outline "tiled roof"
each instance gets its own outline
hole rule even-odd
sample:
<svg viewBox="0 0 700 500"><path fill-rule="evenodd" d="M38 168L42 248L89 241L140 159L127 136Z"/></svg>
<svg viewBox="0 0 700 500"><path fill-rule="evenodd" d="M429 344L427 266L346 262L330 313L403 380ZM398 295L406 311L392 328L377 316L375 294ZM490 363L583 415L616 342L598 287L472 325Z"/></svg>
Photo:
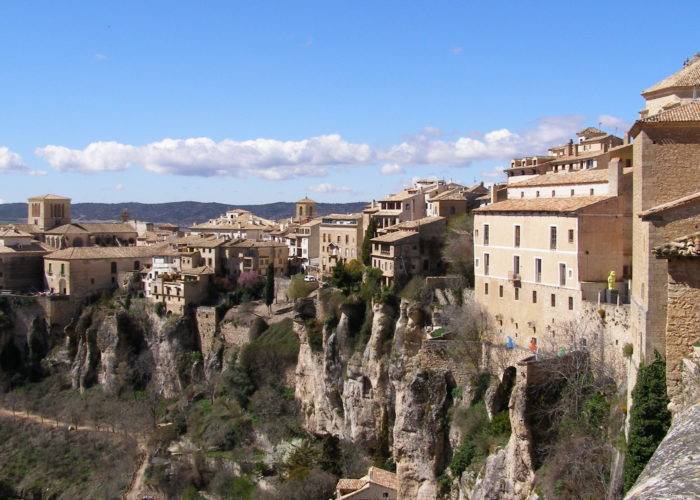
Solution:
<svg viewBox="0 0 700 500"><path fill-rule="evenodd" d="M79 225L91 233L136 233L136 229L128 223L115 222L113 223L79 223Z"/></svg>
<svg viewBox="0 0 700 500"><path fill-rule="evenodd" d="M396 474L376 467L370 467L368 474L369 480L375 483L388 488L397 489L398 485L397 482L397 478Z"/></svg>
<svg viewBox="0 0 700 500"><path fill-rule="evenodd" d="M0 226L0 238L17 237L23 237L25 238L33 236L26 232L20 230L13 226Z"/></svg>
<svg viewBox="0 0 700 500"><path fill-rule="evenodd" d="M509 199L492 204L480 207L474 210L476 213L497 212L545 212L560 213L575 212L589 206L612 198L608 196L583 196L581 197L559 198L531 198Z"/></svg>
<svg viewBox="0 0 700 500"><path fill-rule="evenodd" d="M339 480L337 484L336 489L340 490L349 491L353 491L358 489L365 485L367 482L366 480L358 479L352 479L344 478Z"/></svg>
<svg viewBox="0 0 700 500"><path fill-rule="evenodd" d="M167 248L162 246L133 246L131 247L85 247L69 248L53 252L46 256L45 259L60 260L98 259L121 258L136 258L151 257L154 255L160 255Z"/></svg>
<svg viewBox="0 0 700 500"><path fill-rule="evenodd" d="M186 275L202 275L213 274L214 272L212 268L208 266L203 266L199 267L186 270L182 269L181 274Z"/></svg>
<svg viewBox="0 0 700 500"><path fill-rule="evenodd" d="M662 258L674 256L677 257L700 257L700 232L698 232L693 234L687 235L669 242L663 245L654 248L653 251L656 256Z"/></svg>
<svg viewBox="0 0 700 500"><path fill-rule="evenodd" d="M700 202L700 191L697 192L648 209L639 213L638 216L644 219L645 218L659 214L685 206L695 204Z"/></svg>
<svg viewBox="0 0 700 500"><path fill-rule="evenodd" d="M20 224L12 224L15 228L21 231L32 234L42 233L43 231L40 230L39 227L33 224L24 224L18 223Z"/></svg>
<svg viewBox="0 0 700 500"><path fill-rule="evenodd" d="M29 201L40 200L70 200L70 198L60 196L51 194L45 194L47 195L43 195L34 197L28 199Z"/></svg>
<svg viewBox="0 0 700 500"><path fill-rule="evenodd" d="M447 220L443 217L439 216L429 216L423 218L407 221L402 222L391 227L397 229L414 229L419 227L423 225L429 224L443 220Z"/></svg>
<svg viewBox="0 0 700 500"><path fill-rule="evenodd" d="M54 250L46 244L35 241L32 241L26 244L16 247L4 246L0 246L0 253L5 254L12 254L21 255L34 252L44 254L45 254L50 252Z"/></svg>
<svg viewBox="0 0 700 500"><path fill-rule="evenodd" d="M297 201L296 203L316 203L315 201L305 196L305 197Z"/></svg>
<svg viewBox="0 0 700 500"><path fill-rule="evenodd" d="M406 190L395 194L391 194L386 197L379 200L380 202L395 201L401 201L412 198L412 197L416 196L417 192L416 191L412 192Z"/></svg>
<svg viewBox="0 0 700 500"><path fill-rule="evenodd" d="M412 238L418 238L418 233L411 231L400 230L391 232L375 237L371 239L372 242L383 243L394 243L401 240Z"/></svg>
<svg viewBox="0 0 700 500"><path fill-rule="evenodd" d="M326 219L349 220L355 220L360 219L362 218L362 214L330 214L322 217L322 221Z"/></svg>
<svg viewBox="0 0 700 500"><path fill-rule="evenodd" d="M51 235L56 234L87 233L89 232L86 229L76 224L65 224L46 231L46 233Z"/></svg>
<svg viewBox="0 0 700 500"><path fill-rule="evenodd" d="M643 95L653 92L665 89L677 87L691 87L696 85L700 85L700 61L696 61L690 64L689 64L679 71L648 88L641 93Z"/></svg>
<svg viewBox="0 0 700 500"><path fill-rule="evenodd" d="M605 139L614 137L616 137L610 134L603 133L602 135L598 135L590 137L581 141L580 144L584 144L589 143L598 142Z"/></svg>
<svg viewBox="0 0 700 500"><path fill-rule="evenodd" d="M608 182L608 174L607 169L588 169L579 171L569 172L547 173L522 181L510 184L509 187L514 188L539 186L597 183Z"/></svg>
<svg viewBox="0 0 700 500"><path fill-rule="evenodd" d="M430 202L441 201L466 201L466 197L463 193L456 189L452 189L435 195L435 196L429 199Z"/></svg>
<svg viewBox="0 0 700 500"><path fill-rule="evenodd" d="M695 101L685 104L679 105L637 121L630 130L631 135L635 136L644 124L680 122L696 122L700 121L700 101Z"/></svg>
<svg viewBox="0 0 700 500"><path fill-rule="evenodd" d="M577 132L576 135L580 137L586 137L601 136L608 135L603 131L594 127L587 127L587 128L582 130L582 131Z"/></svg>

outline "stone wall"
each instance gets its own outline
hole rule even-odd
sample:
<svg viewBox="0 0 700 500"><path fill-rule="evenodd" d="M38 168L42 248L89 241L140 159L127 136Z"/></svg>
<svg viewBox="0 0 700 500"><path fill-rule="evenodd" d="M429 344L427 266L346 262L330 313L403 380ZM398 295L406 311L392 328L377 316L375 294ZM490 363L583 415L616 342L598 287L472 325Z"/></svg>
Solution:
<svg viewBox="0 0 700 500"><path fill-rule="evenodd" d="M216 309L213 307L207 307L201 306L196 309L196 320L200 341L201 352L207 354L210 350L214 339L217 335L218 331L218 326L216 316Z"/></svg>
<svg viewBox="0 0 700 500"><path fill-rule="evenodd" d="M682 371L683 359L691 356L693 352L693 345L700 336L700 259L672 258L668 261L669 273L666 337L667 386L669 397L673 403L677 403L681 391Z"/></svg>
<svg viewBox="0 0 700 500"><path fill-rule="evenodd" d="M433 370L441 370L451 373L454 378L456 385L462 387L468 384L471 380L468 361L463 359L459 360L455 353L458 348L455 340L424 340L418 354L419 366Z"/></svg>

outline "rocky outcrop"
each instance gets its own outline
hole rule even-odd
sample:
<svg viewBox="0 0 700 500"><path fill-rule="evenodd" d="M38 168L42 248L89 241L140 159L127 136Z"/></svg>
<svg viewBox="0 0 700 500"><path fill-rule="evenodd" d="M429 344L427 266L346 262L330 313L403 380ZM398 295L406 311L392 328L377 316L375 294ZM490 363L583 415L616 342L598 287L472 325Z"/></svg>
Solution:
<svg viewBox="0 0 700 500"><path fill-rule="evenodd" d="M694 404L675 415L673 422L666 436L660 444L635 484L625 497L626 500L647 498L680 499L696 498L700 489L700 435L700 404Z"/></svg>
<svg viewBox="0 0 700 500"><path fill-rule="evenodd" d="M497 451L489 456L484 469L476 483L471 488L467 477L462 477L461 484L465 490L461 493L460 498L467 498L471 500L524 499L528 497L534 482L534 467L532 459L532 437L527 422L527 387L524 381L519 381L513 389L509 404L511 428L511 436L505 448Z"/></svg>

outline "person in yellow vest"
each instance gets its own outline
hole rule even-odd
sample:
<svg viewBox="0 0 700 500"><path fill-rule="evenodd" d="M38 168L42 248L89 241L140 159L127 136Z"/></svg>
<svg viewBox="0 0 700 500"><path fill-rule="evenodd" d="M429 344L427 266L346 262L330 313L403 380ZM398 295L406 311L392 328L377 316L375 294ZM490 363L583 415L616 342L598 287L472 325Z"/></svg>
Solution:
<svg viewBox="0 0 700 500"><path fill-rule="evenodd" d="M610 272L607 280L608 282L608 290L615 290L616 288L616 274L614 270Z"/></svg>

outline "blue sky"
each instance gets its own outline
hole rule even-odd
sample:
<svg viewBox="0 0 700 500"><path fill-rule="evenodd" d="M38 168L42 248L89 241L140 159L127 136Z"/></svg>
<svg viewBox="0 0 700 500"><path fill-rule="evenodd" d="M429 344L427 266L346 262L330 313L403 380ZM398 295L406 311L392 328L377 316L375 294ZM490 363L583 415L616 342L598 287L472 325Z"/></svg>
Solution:
<svg viewBox="0 0 700 500"><path fill-rule="evenodd" d="M680 69L684 60L700 49L696 36L699 2L674 2L660 10L657 2L355 1L71 1L3 0L0 9L0 200L11 203L48 192L72 197L75 202L163 202L189 200L244 204L297 200L307 194L321 202L371 200L396 191L416 177L438 177L467 183L498 180L497 171L513 156L544 152L548 146L564 142L576 131L591 124L622 135L644 104L638 92Z"/></svg>

